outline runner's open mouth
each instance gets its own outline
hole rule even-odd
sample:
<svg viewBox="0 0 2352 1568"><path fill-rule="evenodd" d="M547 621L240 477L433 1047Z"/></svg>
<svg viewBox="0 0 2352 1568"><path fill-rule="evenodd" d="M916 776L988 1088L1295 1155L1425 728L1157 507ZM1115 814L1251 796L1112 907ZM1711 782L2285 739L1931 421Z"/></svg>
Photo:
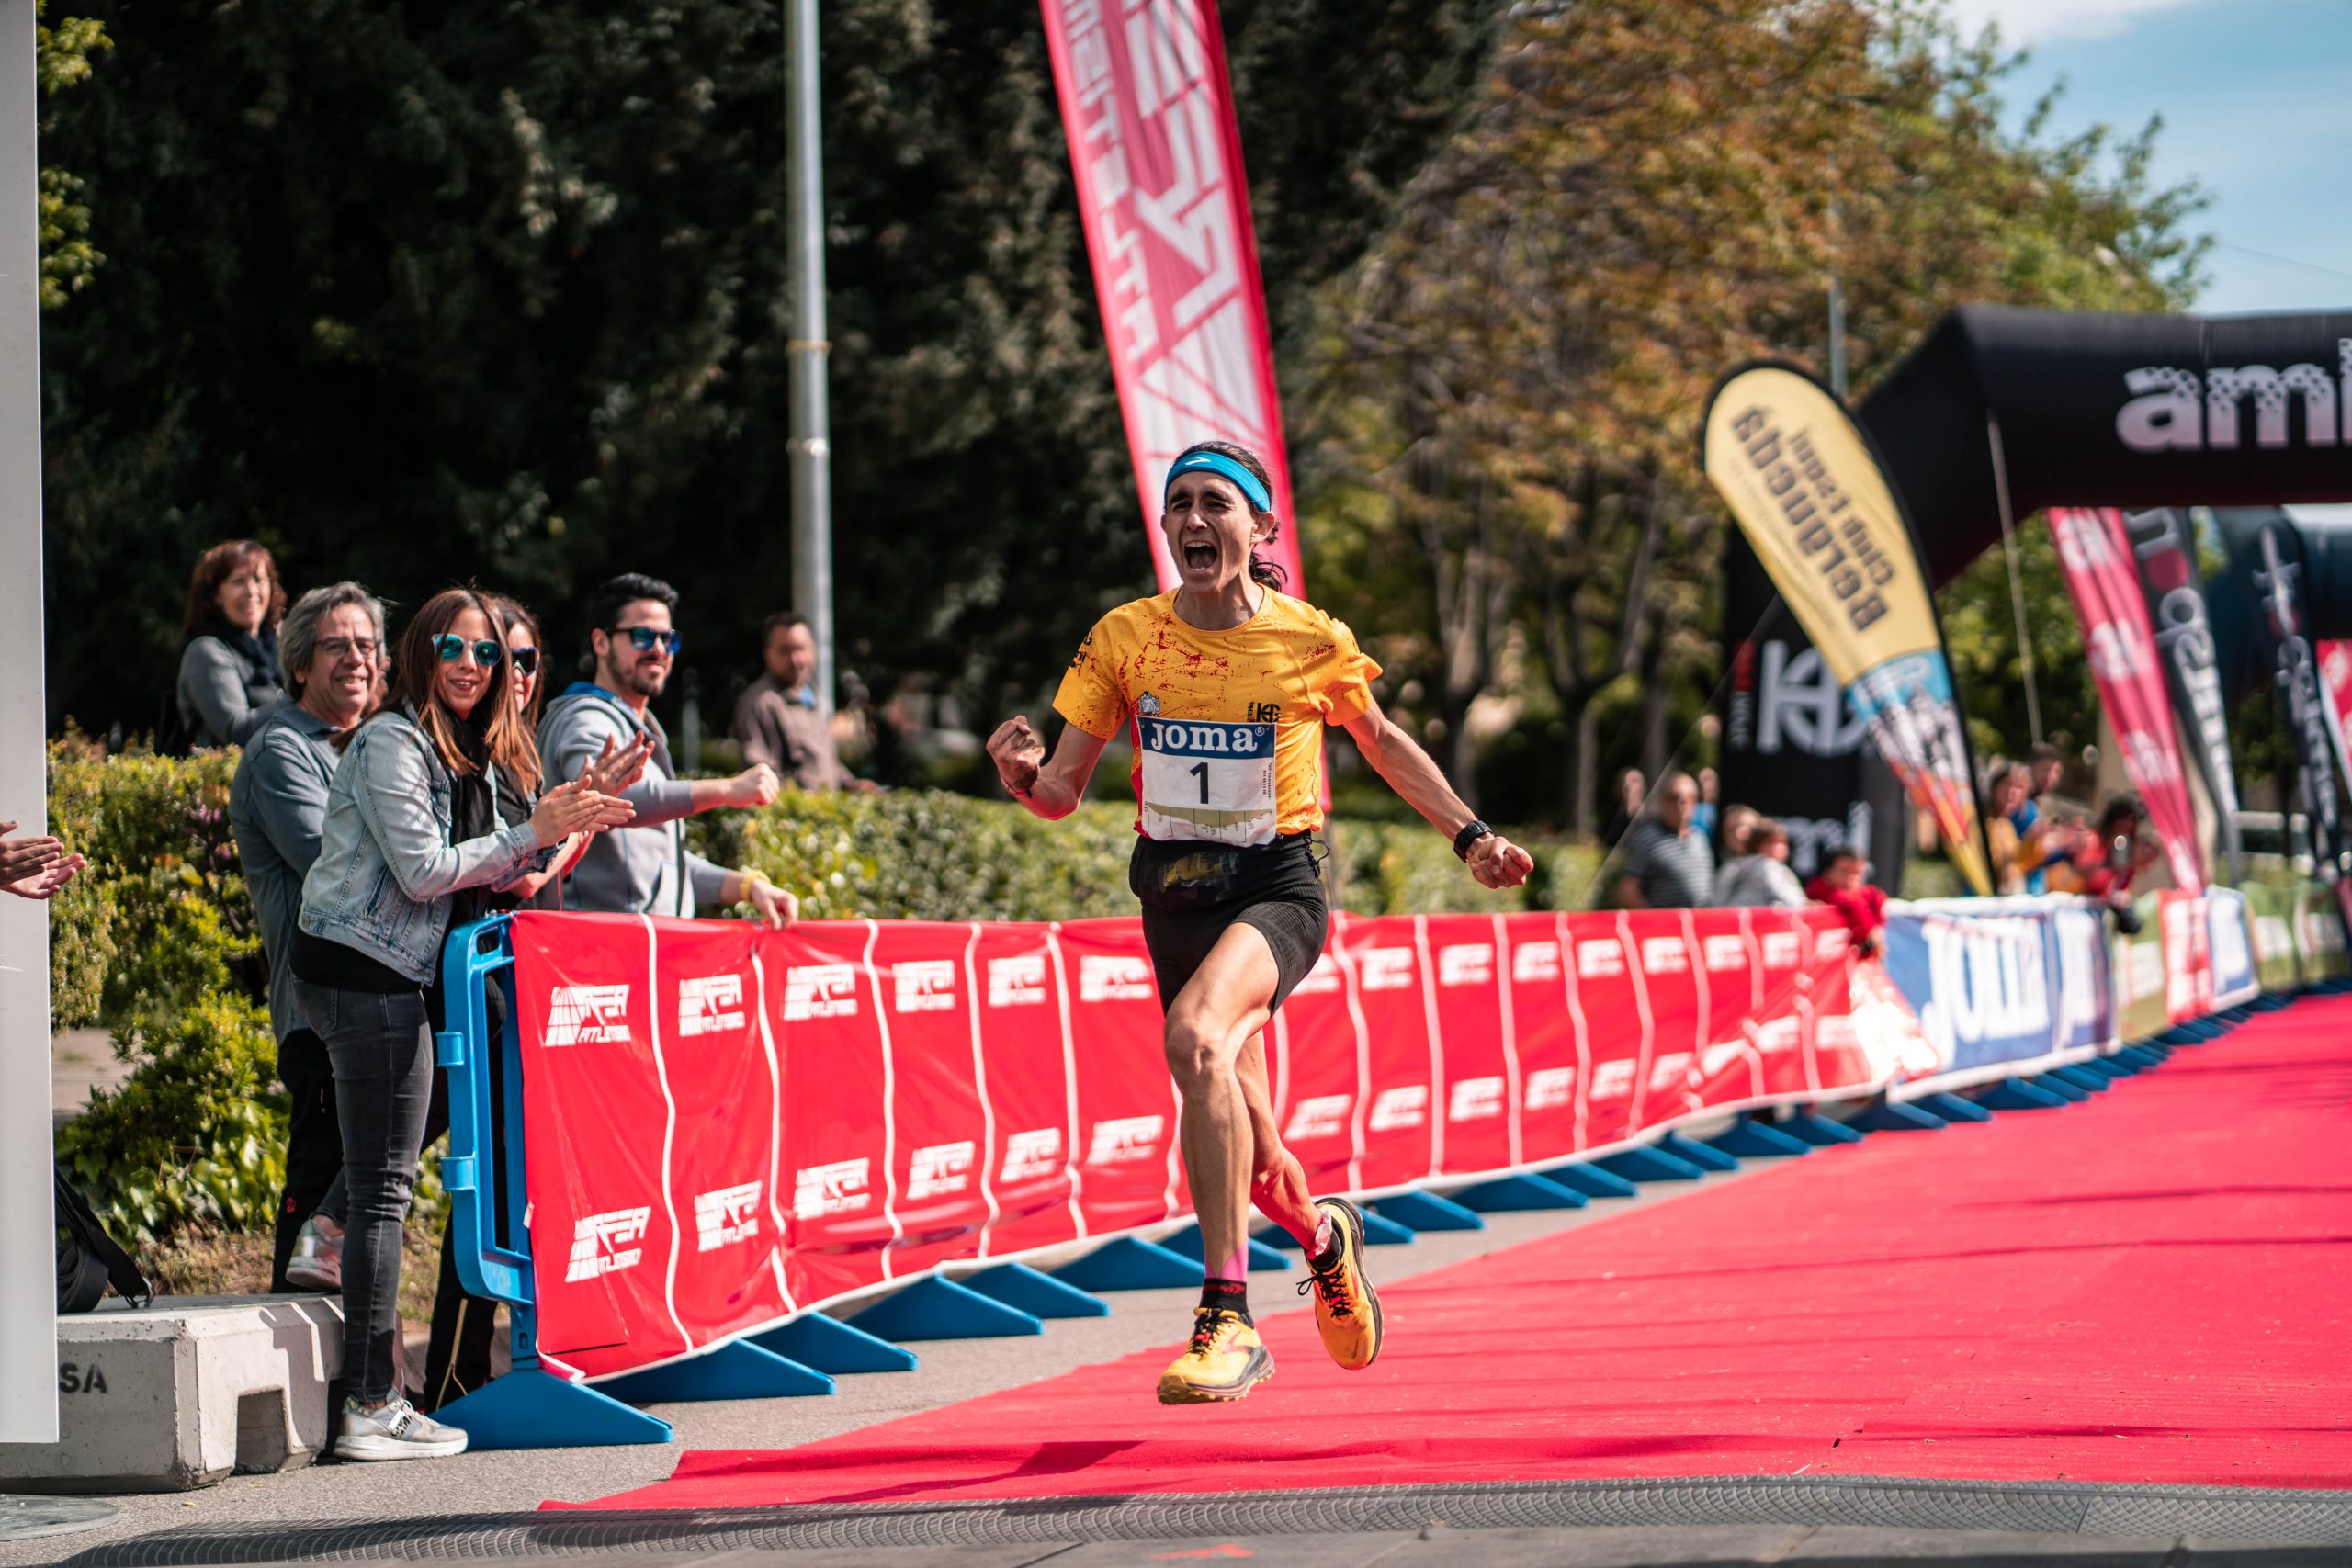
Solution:
<svg viewBox="0 0 2352 1568"><path fill-rule="evenodd" d="M1217 552L1216 545L1207 543L1186 544L1183 550L1184 564L1189 568L1204 569L1212 567L1216 563Z"/></svg>

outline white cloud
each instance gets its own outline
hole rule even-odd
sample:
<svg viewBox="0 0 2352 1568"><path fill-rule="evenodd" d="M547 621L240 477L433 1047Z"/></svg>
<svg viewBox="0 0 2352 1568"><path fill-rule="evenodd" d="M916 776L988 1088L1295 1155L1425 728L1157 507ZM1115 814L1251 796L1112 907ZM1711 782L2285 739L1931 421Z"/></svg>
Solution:
<svg viewBox="0 0 2352 1568"><path fill-rule="evenodd" d="M2004 41L2011 47L2062 39L2109 37L2128 30L2140 17L2208 0L1954 0L1951 11L1964 38L1973 38L1987 22L1998 22Z"/></svg>

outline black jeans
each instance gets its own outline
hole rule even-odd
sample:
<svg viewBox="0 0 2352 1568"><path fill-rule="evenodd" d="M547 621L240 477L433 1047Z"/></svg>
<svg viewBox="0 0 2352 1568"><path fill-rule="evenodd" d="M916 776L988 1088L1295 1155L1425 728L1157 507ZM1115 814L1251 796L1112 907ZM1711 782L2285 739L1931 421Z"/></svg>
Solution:
<svg viewBox="0 0 2352 1568"><path fill-rule="evenodd" d="M401 1325L398 1309L403 1222L411 1204L434 1083L432 1028L424 992L376 993L318 987L296 977L297 999L305 1023L322 1040L333 1063L347 1205L342 1269L345 1319L344 1381L348 1395L365 1404L379 1404L401 1391Z"/></svg>
<svg viewBox="0 0 2352 1568"><path fill-rule="evenodd" d="M336 1109L333 1067L324 1043L310 1029L300 1027L289 1032L277 1048L277 1070L291 1102L285 1182L275 1229L271 1292L293 1292L285 1275L296 1235L310 1215L319 1211L343 1173L343 1144ZM342 1219L339 1203L334 1214Z"/></svg>

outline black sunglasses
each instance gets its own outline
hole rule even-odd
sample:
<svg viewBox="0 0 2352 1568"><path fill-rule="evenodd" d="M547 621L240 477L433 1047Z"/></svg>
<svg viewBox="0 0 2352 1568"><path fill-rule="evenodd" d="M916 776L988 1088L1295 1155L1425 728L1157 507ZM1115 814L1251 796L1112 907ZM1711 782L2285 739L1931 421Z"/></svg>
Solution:
<svg viewBox="0 0 2352 1568"><path fill-rule="evenodd" d="M540 650L535 646L523 646L511 649L508 655L518 673L526 677L535 676L538 670Z"/></svg>
<svg viewBox="0 0 2352 1568"><path fill-rule="evenodd" d="M682 651L684 644L683 635L675 630L662 630L641 626L624 628L611 628L614 635L626 635L634 649L640 653L651 652L659 645L668 656L674 657Z"/></svg>

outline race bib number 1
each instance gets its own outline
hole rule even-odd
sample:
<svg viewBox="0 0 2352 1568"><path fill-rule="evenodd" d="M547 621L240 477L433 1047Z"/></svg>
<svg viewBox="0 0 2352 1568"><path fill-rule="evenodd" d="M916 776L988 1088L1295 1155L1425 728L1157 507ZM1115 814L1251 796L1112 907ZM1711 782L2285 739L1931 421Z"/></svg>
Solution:
<svg viewBox="0 0 2352 1568"><path fill-rule="evenodd" d="M1196 840L1239 846L1272 842L1277 823L1274 725L1158 719L1139 718L1142 762L1141 816L1144 833L1156 840Z"/></svg>

